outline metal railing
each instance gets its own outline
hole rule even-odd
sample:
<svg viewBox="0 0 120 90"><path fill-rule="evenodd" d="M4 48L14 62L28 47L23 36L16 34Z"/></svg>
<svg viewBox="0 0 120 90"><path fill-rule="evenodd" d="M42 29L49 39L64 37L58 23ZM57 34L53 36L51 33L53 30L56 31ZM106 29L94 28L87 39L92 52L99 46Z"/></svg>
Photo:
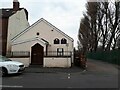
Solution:
<svg viewBox="0 0 120 90"><path fill-rule="evenodd" d="M9 57L29 57L30 56L30 52L28 51L13 51L11 52L7 52L6 56Z"/></svg>
<svg viewBox="0 0 120 90"><path fill-rule="evenodd" d="M44 57L71 57L72 56L72 52L70 51L59 52L55 51L47 51L49 52L44 52ZM11 52L7 52L6 56L9 57L30 57L30 52L28 51L13 51ZM38 54L39 54L39 53L38 52Z"/></svg>
<svg viewBox="0 0 120 90"><path fill-rule="evenodd" d="M49 52L44 52L44 56L47 57L53 57L51 56L56 57L70 57L72 53L73 52L67 51L62 52L52 51L47 51Z"/></svg>

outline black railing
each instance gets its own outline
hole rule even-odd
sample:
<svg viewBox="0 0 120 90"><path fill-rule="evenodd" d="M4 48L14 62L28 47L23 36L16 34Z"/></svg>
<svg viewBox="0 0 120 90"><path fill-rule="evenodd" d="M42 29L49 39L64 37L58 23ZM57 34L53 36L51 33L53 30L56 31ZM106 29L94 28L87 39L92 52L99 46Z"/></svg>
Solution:
<svg viewBox="0 0 120 90"><path fill-rule="evenodd" d="M44 52L44 57L71 57L72 56L72 52L68 51L61 52L53 51L47 51L49 52ZM9 57L30 57L30 52L28 51L13 51L11 52L7 52L6 56Z"/></svg>
<svg viewBox="0 0 120 90"><path fill-rule="evenodd" d="M7 52L6 56L9 57L29 57L30 56L30 52L28 51L15 51L11 52Z"/></svg>
<svg viewBox="0 0 120 90"><path fill-rule="evenodd" d="M61 52L53 51L47 51L49 52L44 52L44 56L47 57L70 57L72 54L72 52L68 51Z"/></svg>

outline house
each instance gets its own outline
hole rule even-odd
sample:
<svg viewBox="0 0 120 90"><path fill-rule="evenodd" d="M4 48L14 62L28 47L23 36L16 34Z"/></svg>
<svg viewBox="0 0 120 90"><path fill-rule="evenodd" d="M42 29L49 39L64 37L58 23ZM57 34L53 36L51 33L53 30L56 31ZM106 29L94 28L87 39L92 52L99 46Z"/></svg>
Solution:
<svg viewBox="0 0 120 90"><path fill-rule="evenodd" d="M9 51L9 48L10 44L9 46L10 42L11 37L12 38L17 34L29 26L28 17L28 13L26 9L24 8L20 8L20 2L19 4L18 0L13 0L13 8L4 8L0 9L1 14L0 17L0 28L1 26L0 31L0 54L4 55L5 56L7 51Z"/></svg>
<svg viewBox="0 0 120 90"><path fill-rule="evenodd" d="M73 39L69 36L57 28L46 20L42 18L21 32L16 35L16 36L11 39L11 50L13 57L12 59L18 60L26 64L27 66L32 65L43 65L43 67L71 67L71 65L73 62L73 51L74 47L73 43Z"/></svg>
<svg viewBox="0 0 120 90"><path fill-rule="evenodd" d="M16 0L14 0L13 3L13 11L16 5L16 12L8 17L8 25L6 31L7 31L6 38L6 43L4 52L6 52L5 55L13 60L16 60L21 62L25 64L27 68L30 65L37 65L45 67L71 67L71 66L73 62L73 58L74 44L73 46L74 41L72 38L60 30L49 22L43 18L40 19L34 23L30 26L29 27L28 18L28 14L26 10L27 9L21 8L20 10L19 6L19 2ZM4 22L3 25L5 25Z"/></svg>

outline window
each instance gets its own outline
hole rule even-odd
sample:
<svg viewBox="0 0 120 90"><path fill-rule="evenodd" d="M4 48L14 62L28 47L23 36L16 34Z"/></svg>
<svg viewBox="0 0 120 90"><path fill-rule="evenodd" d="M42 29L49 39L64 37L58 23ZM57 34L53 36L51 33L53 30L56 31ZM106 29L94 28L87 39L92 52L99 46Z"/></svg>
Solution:
<svg viewBox="0 0 120 90"><path fill-rule="evenodd" d="M61 44L67 44L67 40L64 38L62 39L61 40Z"/></svg>
<svg viewBox="0 0 120 90"><path fill-rule="evenodd" d="M39 32L37 32L36 35L39 36Z"/></svg>
<svg viewBox="0 0 120 90"><path fill-rule="evenodd" d="M64 51L63 48L57 48L57 56L63 56Z"/></svg>
<svg viewBox="0 0 120 90"><path fill-rule="evenodd" d="M60 42L58 38L57 37L54 41L54 44L59 44L59 42Z"/></svg>

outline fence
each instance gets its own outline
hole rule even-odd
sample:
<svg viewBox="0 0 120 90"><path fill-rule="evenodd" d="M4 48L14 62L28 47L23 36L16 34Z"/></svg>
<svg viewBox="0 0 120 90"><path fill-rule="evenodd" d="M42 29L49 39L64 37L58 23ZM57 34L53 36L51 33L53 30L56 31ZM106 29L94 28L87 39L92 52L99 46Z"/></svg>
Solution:
<svg viewBox="0 0 120 90"><path fill-rule="evenodd" d="M46 52L42 52L44 53L44 57L71 57L72 56L72 52L68 51L61 52L53 51L50 51ZM5 56L10 57L30 57L30 52L28 51L15 51L11 52L7 52L7 55Z"/></svg>
<svg viewBox="0 0 120 90"><path fill-rule="evenodd" d="M120 65L120 50L113 50L111 51L103 51L91 52L87 53L87 58L98 60L104 61L107 62L114 64Z"/></svg>
<svg viewBox="0 0 120 90"><path fill-rule="evenodd" d="M30 52L28 51L16 51L12 52L7 52L6 56L9 57L29 57L30 56Z"/></svg>
<svg viewBox="0 0 120 90"><path fill-rule="evenodd" d="M70 57L72 54L72 52L68 51L61 52L53 51L49 51L47 52L48 53L44 52L44 56L47 57Z"/></svg>

